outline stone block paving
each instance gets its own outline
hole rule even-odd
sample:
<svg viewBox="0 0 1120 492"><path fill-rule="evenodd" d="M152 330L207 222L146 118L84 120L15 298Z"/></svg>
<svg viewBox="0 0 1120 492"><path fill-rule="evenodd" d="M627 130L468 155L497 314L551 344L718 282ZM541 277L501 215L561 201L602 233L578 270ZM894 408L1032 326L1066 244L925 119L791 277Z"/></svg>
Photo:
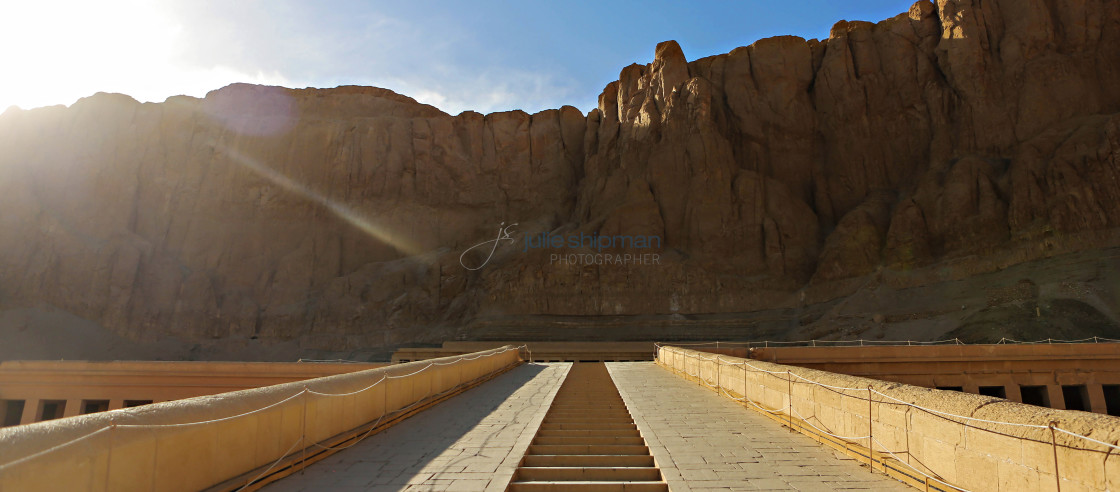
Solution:
<svg viewBox="0 0 1120 492"><path fill-rule="evenodd" d="M307 491L500 491L504 490L535 434L562 381L571 367L570 363L535 364L524 365L417 414L365 440L266 487L268 492Z"/></svg>
<svg viewBox="0 0 1120 492"><path fill-rule="evenodd" d="M853 459L838 453L801 434L789 432L787 428L708 389L686 380L661 367L650 363L607 363L608 369L672 491L677 492L779 490L823 491L846 490L913 490L904 484L878 473L872 474Z"/></svg>

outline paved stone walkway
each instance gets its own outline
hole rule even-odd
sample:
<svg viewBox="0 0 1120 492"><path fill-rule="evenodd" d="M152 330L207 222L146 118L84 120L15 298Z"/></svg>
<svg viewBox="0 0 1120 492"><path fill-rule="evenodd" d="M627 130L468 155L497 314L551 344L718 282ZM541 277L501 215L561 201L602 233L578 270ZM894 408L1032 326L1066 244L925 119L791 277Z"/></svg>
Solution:
<svg viewBox="0 0 1120 492"><path fill-rule="evenodd" d="M265 488L269 492L302 491L503 491L534 436L571 364L567 363L537 364L524 365L422 412L382 432L373 435L351 448L337 453Z"/></svg>
<svg viewBox="0 0 1120 492"><path fill-rule="evenodd" d="M803 435L790 433L786 428L758 414L649 362L645 363L607 363L608 369L672 491L677 492L701 491L792 490L830 491L837 490L912 490L906 485L877 473L871 474L852 459L834 452Z"/></svg>

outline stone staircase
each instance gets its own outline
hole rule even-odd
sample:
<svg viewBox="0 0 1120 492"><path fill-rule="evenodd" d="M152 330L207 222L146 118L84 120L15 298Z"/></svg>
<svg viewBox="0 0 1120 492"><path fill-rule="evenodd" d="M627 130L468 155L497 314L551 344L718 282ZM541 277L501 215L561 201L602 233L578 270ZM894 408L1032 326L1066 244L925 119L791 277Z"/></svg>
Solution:
<svg viewBox="0 0 1120 492"><path fill-rule="evenodd" d="M574 363L558 392L541 426L507 489L511 492L565 491L606 492L612 491L665 492L669 490L629 412L603 363Z"/></svg>

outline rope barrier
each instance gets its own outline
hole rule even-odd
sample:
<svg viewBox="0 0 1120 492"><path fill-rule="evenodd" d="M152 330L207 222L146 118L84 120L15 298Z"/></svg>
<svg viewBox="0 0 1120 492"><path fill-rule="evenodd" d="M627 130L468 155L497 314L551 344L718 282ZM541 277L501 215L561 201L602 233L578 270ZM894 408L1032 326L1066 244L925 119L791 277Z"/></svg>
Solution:
<svg viewBox="0 0 1120 492"><path fill-rule="evenodd" d="M266 475L289 455L298 445L304 441L304 437L301 436L281 457L274 462L263 472L247 482L245 485L237 489L237 492L244 490L250 486L258 480Z"/></svg>
<svg viewBox="0 0 1120 492"><path fill-rule="evenodd" d="M945 417L962 419L993 424L1023 427L1041 429L1047 429L1048 426L1032 424L1027 424L989 420L959 415L928 408L896 398L873 389L872 391L877 394L895 401L899 404L907 406L931 413L940 415Z"/></svg>
<svg viewBox="0 0 1120 492"><path fill-rule="evenodd" d="M1051 425L1026 424L991 420L959 415L929 408L899 399L872 388L854 388L831 386L805 377L791 371L771 371L760 368L745 361L737 363L723 360L720 355L710 359L677 351L657 343L658 349L670 353L708 361L715 360L719 363L739 366L772 375L781 374L789 374L807 383L835 390L846 391L869 391L894 401L891 402L884 401L880 403L903 405L943 417L951 419L958 419L996 425L1002 425L1038 429L1051 429L1104 446L1111 449L1120 450L1120 445L1105 442ZM699 374L699 362L697 368L697 374L692 374L686 370L681 371L691 377L695 377L706 385L718 388L720 395L727 393L729 398L739 401L748 401L754 406L770 413L777 413L759 405L744 394L742 399L733 397L720 386L713 386ZM858 438L842 437L824 431L812 425L793 408L791 403L777 411L783 411L787 409L813 428L828 435L844 439L868 439L869 435ZM841 396L863 399L857 396L841 393ZM991 432L996 432L979 426L979 429ZM1100 340L1110 340L1097 337L1093 338Z"/></svg>
<svg viewBox="0 0 1120 492"><path fill-rule="evenodd" d="M171 424L117 424L117 428L153 428L182 427L206 424L231 420L257 413L272 408L302 395L310 390L304 389L284 399L264 407L240 414L222 418L203 421ZM0 466L1 469L8 465Z"/></svg>
<svg viewBox="0 0 1120 492"><path fill-rule="evenodd" d="M395 376L386 375L384 379L399 379L409 377L420 373L434 366L433 362L429 364L418 370L408 374Z"/></svg>
<svg viewBox="0 0 1120 492"><path fill-rule="evenodd" d="M378 427L384 416L383 413L373 424L370 429L354 442L344 446L324 446L318 443L312 443L312 445L325 450L340 450L347 449L359 443L367 437ZM417 403L413 404L398 410L407 410Z"/></svg>
<svg viewBox="0 0 1120 492"><path fill-rule="evenodd" d="M373 388L387 379L388 377L383 375L381 379L371 385L361 389L352 392L336 394L324 393L316 391L310 389L306 389L307 392L315 395L331 397L336 396L350 396L361 393Z"/></svg>
<svg viewBox="0 0 1120 492"><path fill-rule="evenodd" d="M106 431L110 430L113 426L106 426L91 433L61 444L52 447L25 457L21 458L0 466L0 471L12 466L25 462L76 443L94 436Z"/></svg>
<svg viewBox="0 0 1120 492"><path fill-rule="evenodd" d="M885 445L876 439L872 438L874 442L879 444L883 448L881 452L885 452L893 457L897 461L905 465L911 469L929 479L935 480L941 484L962 492L972 492L971 490L962 488L949 483L940 478L930 475L915 467L900 458L893 452L888 449L887 450Z"/></svg>
<svg viewBox="0 0 1120 492"><path fill-rule="evenodd" d="M843 387L827 385L816 381L805 378L796 373L791 373L792 375L811 384L835 390L844 391L865 391L868 389L864 388Z"/></svg>
<svg viewBox="0 0 1120 492"><path fill-rule="evenodd" d="M1094 439L1086 436L1062 429L1056 426L1052 426L1053 429L1060 432L1083 439L1117 450L1120 450L1120 446L1113 444Z"/></svg>
<svg viewBox="0 0 1120 492"><path fill-rule="evenodd" d="M1057 343L1062 344L1085 343L1099 343L1100 341L1109 342L1120 342L1120 340L1095 336L1093 337L1076 340L1047 339L1036 341L1021 341L1007 338L1003 338L996 344L1048 344Z"/></svg>
<svg viewBox="0 0 1120 492"><path fill-rule="evenodd" d="M719 388L721 393L726 395L729 399L740 401L744 401L748 402L759 409L768 413L779 413L784 411L788 408L788 405L784 407L777 409L768 409L755 402L749 398L744 395L743 399L734 397L729 393L722 389L724 388Z"/></svg>
<svg viewBox="0 0 1120 492"><path fill-rule="evenodd" d="M842 436L826 431L815 426L806 418L794 409L790 408L791 412L796 416L804 423L815 429L819 432L830 436L845 440L854 441L868 439L871 435L859 436Z"/></svg>
<svg viewBox="0 0 1120 492"><path fill-rule="evenodd" d="M789 341L768 340L756 341L722 341L700 342L658 342L654 344L658 347L668 345L683 347L700 346L714 346L718 348L722 346L742 346L748 348L795 345L813 346L826 345L840 345L863 346L867 345L886 346L942 345L948 344L955 345L990 345L988 344L972 344L966 343L957 338L931 341L903 340L869 340L865 339L847 340L822 340L816 339ZM1120 343L1120 339L1115 339L1096 336L1077 340L1069 340L1049 339L1034 341L1021 341L1008 338L1003 338L994 344L1034 344L1063 343L1067 344L1078 343Z"/></svg>
<svg viewBox="0 0 1120 492"><path fill-rule="evenodd" d="M825 430L815 425L807 418L799 413L792 406L792 399L789 405L781 409L771 410L761 406L745 395L741 398L736 398L719 386L720 395L725 395L730 399L742 402L745 401L763 411L770 413L779 413L787 409L801 421L821 434L827 435L841 440L854 441L868 439L880 444L886 452L899 461L902 462L894 453L886 449L878 440L873 438L870 434L866 436L842 436ZM972 492L965 489L959 488L947 483L942 480L935 477L931 476L907 463L903 462L907 466L928 479L932 479L963 492ZM839 388L821 384L794 374L796 376L806 381L830 388ZM866 390L863 388L845 388L852 390Z"/></svg>
<svg viewBox="0 0 1120 492"><path fill-rule="evenodd" d="M444 366L453 365L463 361L477 360L483 357L500 354L510 350L520 350L524 345L518 347L504 350L495 354L482 354L472 357L461 357L453 361L443 363L439 362L432 362L427 366L419 370L409 374L397 376L384 376L379 380L371 385L356 391L345 393L324 393L308 389L307 392L315 395L332 397L343 396L351 396L365 391L371 389L387 379L398 379L411 376L419 373L433 366Z"/></svg>
<svg viewBox="0 0 1120 492"><path fill-rule="evenodd" d="M843 436L823 429L813 424L810 419L800 414L792 405L792 398L784 408L776 409L769 409L759 404L744 394L743 397L735 397L721 386L717 386L720 395L736 401L746 402L762 411L773 414L789 410L790 414L795 416L803 423L821 434L847 441L869 440L878 445L881 450L928 480L932 480L962 492L973 492L971 491L948 483L913 466L888 449L883 443L870 434L863 436ZM850 388L827 385L788 371L788 373L808 383L836 390L855 391L867 391L869 388ZM745 367L750 367L758 372L764 372L773 374L778 372L762 370L748 363L736 363L729 361L725 361L717 355L717 363L723 363ZM699 372L695 375L685 370L684 373L692 377L700 377ZM1089 439L1095 442L1112 447L1118 447L1104 442ZM896 399L872 389L870 390L891 399ZM666 351L675 354L680 354L680 352L666 349ZM1059 429L1069 434L1081 437L1085 437ZM927 410L923 407L912 405L916 408ZM869 447L869 451L875 451L874 447ZM869 456L868 460L874 460L873 456Z"/></svg>
<svg viewBox="0 0 1120 492"><path fill-rule="evenodd" d="M734 365L750 367L758 372L762 372L767 373L772 375L779 374L785 374L785 371L770 371L763 369L757 367L747 362L737 363L724 361L729 365ZM719 358L717 355L717 359Z"/></svg>
<svg viewBox="0 0 1120 492"><path fill-rule="evenodd" d="M766 340L760 341L723 341L701 342L674 342L670 345L683 347L692 346L701 346L738 345L765 347L772 345L803 345L814 346L818 344L849 344L862 346L866 344L889 345L900 345L965 344L958 338L932 341L900 340L869 340L865 339L847 340L823 340L815 339L791 341Z"/></svg>
<svg viewBox="0 0 1120 492"><path fill-rule="evenodd" d="M900 458L880 441L869 434L865 436L842 436L823 429L815 425L793 407L792 392L788 403L781 409L773 410L763 407L744 394L742 398L734 397L717 384L715 388L719 394L741 402L747 402L758 409L768 413L775 414L788 410L791 418L795 416L802 422L822 435L827 435L840 440L851 441L868 440L868 461L873 464L876 444L884 452L925 478L927 488L931 480L962 492L972 491L948 483L913 466ZM1119 446L1094 439L1056 427L1053 422L1047 426L996 421L958 415L927 408L919 405L904 401L876 390L869 386L865 388L852 388L833 386L818 382L787 370L785 380L791 383L794 376L807 383L835 390L848 391L868 391L868 403L872 404L871 395L877 394L904 405L934 414L978 422L1055 430L1111 448L1120 450ZM777 371L764 370L746 362L736 363L724 360L718 355L713 359L693 355L697 360L697 373L694 375L685 368L684 373L699 380L707 378L701 378L699 360L716 360L717 365L724 363L744 367L744 393L746 389L745 371L748 366L757 372L776 374ZM658 349L676 355L690 355L658 345ZM841 396L856 397L842 393ZM880 403L893 404L885 401ZM875 470L872 464L871 471ZM790 423L792 431L792 419Z"/></svg>
<svg viewBox="0 0 1120 492"><path fill-rule="evenodd" d="M282 404L307 393L328 397L351 396L369 390L388 379L398 379L408 377L422 372L435 365L443 366L456 364L463 361L476 360L483 357L489 357L502 354L512 350L528 349L526 344L516 347L511 347L486 351L473 357L460 357L454 361L446 362L430 362L425 367L405 375L383 375L381 379L366 387L356 391L344 393L326 393L315 391L305 387L298 392L279 401L254 410L231 416L201 421L170 424L113 424L98 429L90 433L22 458L0 465L1 471L47 454L115 428L152 429L193 426L220 422L232 420L264 411ZM403 409L411 408L415 402ZM378 421L384 417L384 412ZM302 437L296 444L302 441ZM287 456L286 453L281 459Z"/></svg>

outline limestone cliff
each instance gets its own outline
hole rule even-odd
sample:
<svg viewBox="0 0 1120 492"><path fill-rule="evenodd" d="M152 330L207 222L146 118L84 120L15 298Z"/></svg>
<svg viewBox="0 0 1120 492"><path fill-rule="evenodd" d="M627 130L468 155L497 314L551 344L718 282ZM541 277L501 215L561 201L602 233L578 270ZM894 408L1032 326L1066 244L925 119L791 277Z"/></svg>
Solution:
<svg viewBox="0 0 1120 492"><path fill-rule="evenodd" d="M237 84L200 98L174 97L161 104L141 104L123 95L98 94L65 107L6 111L0 124L0 307L49 303L132 338L299 340L308 347L344 349L467 336L476 320L521 316L739 313L825 301L852 293L852 279L884 271L898 272L980 255L1004 266L1065 251L1120 245L1120 3L1109 0L922 0L897 17L880 22L839 22L825 41L780 36L689 63L675 41L658 44L652 64L626 66L587 116L571 106L539 113L448 114L386 90L362 87L298 90ZM520 252L524 234L656 235L663 238L659 266L630 267L555 265L543 251ZM467 271L458 260L465 249L494 237L501 224L517 223L514 245L499 249L485 268Z"/></svg>

